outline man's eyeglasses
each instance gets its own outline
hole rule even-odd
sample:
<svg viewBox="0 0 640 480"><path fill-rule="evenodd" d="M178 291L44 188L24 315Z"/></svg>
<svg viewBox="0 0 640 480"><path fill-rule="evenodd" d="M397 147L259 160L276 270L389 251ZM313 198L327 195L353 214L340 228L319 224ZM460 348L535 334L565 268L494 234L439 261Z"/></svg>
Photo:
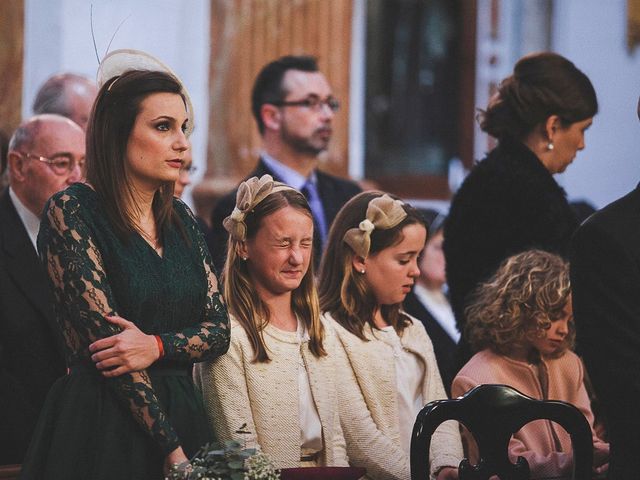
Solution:
<svg viewBox="0 0 640 480"><path fill-rule="evenodd" d="M77 164L83 172L84 171L85 159L83 158L76 160L74 156L64 153L55 155L53 158L49 158L29 153L21 153L24 157L37 160L44 163L47 163L54 173L61 176L72 172Z"/></svg>
<svg viewBox="0 0 640 480"><path fill-rule="evenodd" d="M291 101L281 101L267 102L277 106L295 106L308 108L311 110L317 112L321 110L323 106L327 106L332 112L337 112L340 107L340 102L333 97L329 97L323 100L315 96L310 96L303 100Z"/></svg>

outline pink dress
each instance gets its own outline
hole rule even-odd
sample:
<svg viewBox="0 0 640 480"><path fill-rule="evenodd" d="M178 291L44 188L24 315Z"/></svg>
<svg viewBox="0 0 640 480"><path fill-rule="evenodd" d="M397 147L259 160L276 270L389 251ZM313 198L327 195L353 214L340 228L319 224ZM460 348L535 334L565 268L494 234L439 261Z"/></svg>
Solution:
<svg viewBox="0 0 640 480"><path fill-rule="evenodd" d="M581 360L575 353L568 351L559 358L543 360L536 366L509 358L487 349L476 353L454 379L452 386L452 397L460 396L476 386L483 384L506 384L533 398L559 400L573 404L584 414L592 429L594 420L584 382L584 370ZM572 466L571 440L569 435L561 426L546 420L537 420L526 425L513 436L509 448L510 457L513 462L519 456L523 456L529 463L532 478L550 476L559 476L570 475ZM609 445L598 438L594 431L593 436L595 458L608 456ZM469 451L469 457L474 461L474 451ZM465 441L471 437L465 431Z"/></svg>

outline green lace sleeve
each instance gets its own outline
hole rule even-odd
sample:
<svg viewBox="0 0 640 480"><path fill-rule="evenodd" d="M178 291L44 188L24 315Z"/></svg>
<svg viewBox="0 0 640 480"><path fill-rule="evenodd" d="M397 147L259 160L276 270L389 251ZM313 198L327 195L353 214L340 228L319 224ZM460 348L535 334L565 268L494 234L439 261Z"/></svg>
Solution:
<svg viewBox="0 0 640 480"><path fill-rule="evenodd" d="M203 318L201 322L178 332L159 334L164 346L165 359L186 360L197 362L213 359L225 353L229 349L230 335L228 313L218 290L218 284L210 254L196 220L189 208L182 201L176 200L174 204L176 210L183 223L186 233L192 244L190 248L195 249L202 261L205 274L207 278L208 292Z"/></svg>
<svg viewBox="0 0 640 480"><path fill-rule="evenodd" d="M70 364L90 362L88 347L94 341L119 333L120 329L104 320L104 315L116 315L115 301L106 275L102 258L83 215L84 210L78 199L63 191L51 198L46 208L38 239L40 254L50 277L56 301L56 313L64 336ZM181 445L177 435L168 420L154 391L148 374L145 370L126 374L105 380L110 388L144 430L154 439L166 455Z"/></svg>

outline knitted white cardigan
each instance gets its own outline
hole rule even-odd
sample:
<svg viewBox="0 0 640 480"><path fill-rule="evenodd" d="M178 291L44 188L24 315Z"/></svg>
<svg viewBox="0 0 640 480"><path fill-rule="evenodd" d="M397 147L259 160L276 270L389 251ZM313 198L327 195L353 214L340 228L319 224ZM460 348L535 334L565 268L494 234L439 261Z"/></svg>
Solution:
<svg viewBox="0 0 640 480"><path fill-rule="evenodd" d="M244 329L235 319L231 318L231 344L228 352L213 361L195 364L194 380L203 393L205 411L219 441L234 440L245 442L248 448L259 448L270 456L277 468L300 467L300 441L298 371L300 352L306 365L312 394L322 425L323 448L318 464L330 466L348 466L345 443L338 415L336 386L334 382L336 339L331 333L323 340L328 356L317 358L310 352L308 342L299 343L296 332L284 332L268 324L262 333L271 361L267 363L252 363L254 353ZM251 434L246 435L234 433L244 424Z"/></svg>
<svg viewBox="0 0 640 480"><path fill-rule="evenodd" d="M329 313L324 313L323 322L335 331L342 347L339 360L342 365L338 370L343 375L339 383L340 393L340 414L349 458L352 465L366 468L368 478L380 480L385 479L407 480L411 477L409 457L401 447L399 432L396 373L392 346L384 342L367 323L364 330L365 337L370 341L363 341L338 324ZM402 347L418 356L426 369L422 392L424 404L434 400L447 398L437 366L432 344L421 322L412 317L412 324L406 328L400 338ZM445 422L434 433L431 444L430 458L432 475L445 466L457 467L464 456L457 422Z"/></svg>

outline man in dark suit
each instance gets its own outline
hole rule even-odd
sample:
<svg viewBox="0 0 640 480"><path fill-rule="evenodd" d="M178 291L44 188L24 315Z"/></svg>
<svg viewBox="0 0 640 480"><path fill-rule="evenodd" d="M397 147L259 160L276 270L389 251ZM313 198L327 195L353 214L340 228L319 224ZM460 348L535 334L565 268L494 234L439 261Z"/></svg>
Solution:
<svg viewBox="0 0 640 480"><path fill-rule="evenodd" d="M339 104L332 94L332 90L325 77L319 70L315 58L304 56L285 56L266 65L257 76L252 93L252 110L263 141L263 150L258 164L247 178L266 174L303 192L309 201L314 218L314 251L317 264L331 224L338 211L350 199L361 190L355 183L326 174L317 169L317 159L319 154L327 149L332 133L332 121ZM226 254L227 234L222 225L223 219L231 213L235 204L236 191L232 191L218 202L212 216L212 231L208 243L217 268L221 270Z"/></svg>
<svg viewBox="0 0 640 480"><path fill-rule="evenodd" d="M45 203L50 196L83 177L82 168L85 150L83 129L70 120L58 115L45 114L33 117L22 124L10 139L8 155L9 185L0 196L0 464L21 463L47 392L55 380L66 372L61 349L61 335L55 323L52 297L46 272L38 259L36 241L41 216Z"/></svg>
<svg viewBox="0 0 640 480"><path fill-rule="evenodd" d="M608 478L616 480L638 478L640 470L640 410L637 405L640 398L640 184L635 190L594 214L582 225L574 236L571 263L571 279L573 291L573 305L577 335L577 347L582 356L608 423L611 454Z"/></svg>

